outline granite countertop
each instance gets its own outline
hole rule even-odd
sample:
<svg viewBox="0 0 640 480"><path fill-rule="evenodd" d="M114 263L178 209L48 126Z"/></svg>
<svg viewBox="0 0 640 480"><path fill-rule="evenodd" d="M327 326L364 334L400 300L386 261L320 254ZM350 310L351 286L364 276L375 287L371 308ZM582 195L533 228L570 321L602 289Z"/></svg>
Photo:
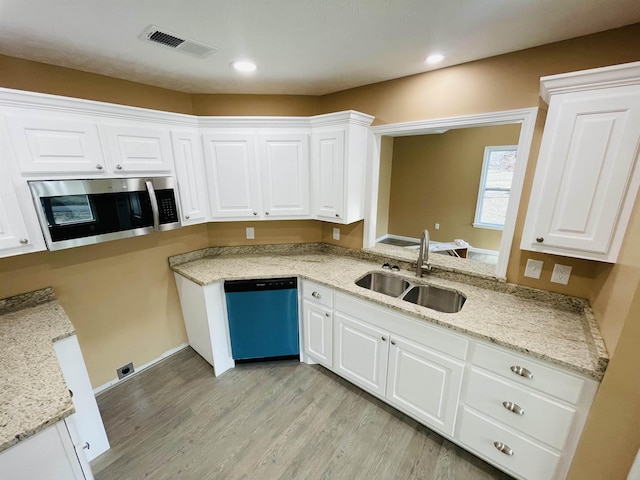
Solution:
<svg viewBox="0 0 640 480"><path fill-rule="evenodd" d="M75 412L74 407L55 354L53 342L74 334L74 328L63 309L55 299L52 289L49 288L6 299L0 301L0 384L0 452L46 428Z"/></svg>
<svg viewBox="0 0 640 480"><path fill-rule="evenodd" d="M298 276L416 317L550 362L598 380L602 379L608 363L608 355L595 320L586 300L509 284L494 278L490 279L482 273L476 276L462 275L456 272L434 269L422 279L417 279L409 263L400 265L403 269L395 273L380 269L383 258L368 252L350 252L345 249L318 244L304 246L234 247L214 247L170 258L170 265L174 271L201 285L205 285L224 280ZM354 282L370 271L383 271L406 277L413 283L432 284L461 292L468 298L461 311L453 314L436 311L359 287Z"/></svg>

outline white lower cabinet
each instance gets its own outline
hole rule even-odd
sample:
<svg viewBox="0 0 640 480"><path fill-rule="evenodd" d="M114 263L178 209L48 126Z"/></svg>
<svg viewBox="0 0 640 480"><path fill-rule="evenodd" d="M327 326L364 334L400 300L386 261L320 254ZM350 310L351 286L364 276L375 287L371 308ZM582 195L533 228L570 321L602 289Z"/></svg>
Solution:
<svg viewBox="0 0 640 480"><path fill-rule="evenodd" d="M370 392L384 397L386 386L387 368L389 345L389 334L382 330L338 312L334 316L334 371Z"/></svg>
<svg viewBox="0 0 640 480"><path fill-rule="evenodd" d="M305 354L311 357L318 362L329 368L333 367L333 341L332 337L333 327L333 319L332 310L305 300L303 303L303 350Z"/></svg>
<svg viewBox="0 0 640 480"><path fill-rule="evenodd" d="M88 460L92 460L110 448L108 440L103 423L92 388L76 334L54 342L54 349L65 381L69 389L76 412L71 416L78 434L75 445L84 450Z"/></svg>
<svg viewBox="0 0 640 480"><path fill-rule="evenodd" d="M448 435L453 435L458 401L464 370L464 363L447 357L427 348L396 336L391 336L390 344L387 385L385 398L393 405L429 426Z"/></svg>
<svg viewBox="0 0 640 480"><path fill-rule="evenodd" d="M301 282L303 290L303 342L305 354L350 381L516 478L531 480L560 480L566 476L591 405L599 384L595 380L513 351L469 337L355 297L306 281ZM330 341L331 321L333 317L333 346ZM329 361L331 350L334 360Z"/></svg>
<svg viewBox="0 0 640 480"><path fill-rule="evenodd" d="M84 457L83 450L75 448L65 421L60 421L52 426L20 442L16 445L0 453L0 480L34 479L59 480L93 480L93 476Z"/></svg>

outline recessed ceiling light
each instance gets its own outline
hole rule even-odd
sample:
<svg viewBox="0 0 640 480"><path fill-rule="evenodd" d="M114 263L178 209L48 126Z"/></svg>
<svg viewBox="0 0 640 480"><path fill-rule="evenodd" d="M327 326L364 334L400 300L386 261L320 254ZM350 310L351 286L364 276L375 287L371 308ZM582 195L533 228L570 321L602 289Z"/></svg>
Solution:
<svg viewBox="0 0 640 480"><path fill-rule="evenodd" d="M440 54L432 54L426 58L426 63L431 64L436 64L444 60L444 55Z"/></svg>
<svg viewBox="0 0 640 480"><path fill-rule="evenodd" d="M244 72L252 72L256 70L256 64L252 62L248 61L236 61L231 64L233 68L239 71Z"/></svg>

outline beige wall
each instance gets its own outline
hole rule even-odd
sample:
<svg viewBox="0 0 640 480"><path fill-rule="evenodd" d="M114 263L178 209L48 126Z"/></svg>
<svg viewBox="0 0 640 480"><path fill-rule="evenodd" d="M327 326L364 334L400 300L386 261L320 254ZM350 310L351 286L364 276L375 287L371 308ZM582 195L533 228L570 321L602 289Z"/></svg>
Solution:
<svg viewBox="0 0 640 480"><path fill-rule="evenodd" d="M186 336L173 276L167 261L168 257L208 246L209 238L206 226L200 225L157 234L53 252L43 252L0 259L0 298L51 286L75 327L91 379L92 385L96 387L116 378L116 369L132 361L137 366L144 364L186 341Z"/></svg>
<svg viewBox="0 0 640 480"><path fill-rule="evenodd" d="M306 221L263 221L241 222L217 222L208 224L209 240L210 246L227 246L273 244L306 243L321 242L323 233L322 222L308 220ZM246 239L246 227L254 227L255 240Z"/></svg>
<svg viewBox="0 0 640 480"><path fill-rule="evenodd" d="M0 297L46 286L53 286L77 327L94 386L114 377L114 368L129 360L148 361L185 340L178 302L166 263L167 256L200 248L209 243L210 229L225 228L196 226L154 236L120 241L55 253L47 252L0 260ZM376 124L391 123L538 106L539 76L640 60L640 24L624 28L422 74L319 97L317 113L356 109L376 116ZM618 311L612 307L605 291L614 292L637 280L637 270L561 258L562 263L572 265L579 272L564 290L548 281L537 282L532 286L554 289L585 297L590 295L599 311L599 323L607 333L609 345L618 345L590 416L570 474L571 478L592 478L623 479L638 443L636 411L640 396L635 368L640 362L640 321L640 301L637 287L633 304ZM241 96L237 111L233 109L234 98L202 98L101 76L0 56L0 86L190 113L196 104L199 112L282 114L295 115L312 109L313 101L304 96L299 105L294 97L285 109L267 99L256 109L248 105L246 96ZM521 202L508 275L511 282L524 283L523 266L529 254L518 249L543 123L538 123ZM640 243L640 235L632 229L624 241L630 245ZM362 234L358 226L345 237L350 241ZM330 235L330 227L322 225L322 239ZM546 269L555 260L553 256L544 256ZM141 279L147 281L145 288L139 286Z"/></svg>
<svg viewBox="0 0 640 480"><path fill-rule="evenodd" d="M317 113L320 100L319 96L268 95L217 95L203 94L192 96L193 102L193 113L200 116L213 115L219 115L223 116L230 115L259 116L310 116Z"/></svg>
<svg viewBox="0 0 640 480"><path fill-rule="evenodd" d="M455 129L440 134L398 137L394 139L390 197L388 233L398 235L419 238L421 230L428 229L433 241L449 242L455 239L463 239L476 248L499 250L502 234L500 230L477 228L473 226L485 147L517 145L520 132L520 124ZM435 222L440 225L439 231L434 228Z"/></svg>

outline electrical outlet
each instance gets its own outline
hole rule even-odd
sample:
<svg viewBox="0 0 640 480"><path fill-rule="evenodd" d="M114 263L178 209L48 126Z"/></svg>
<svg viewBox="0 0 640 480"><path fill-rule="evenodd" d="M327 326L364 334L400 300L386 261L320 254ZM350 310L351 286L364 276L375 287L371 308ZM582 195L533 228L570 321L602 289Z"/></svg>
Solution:
<svg viewBox="0 0 640 480"><path fill-rule="evenodd" d="M551 279L551 282L567 285L569 281L571 275L572 267L570 266L555 264L554 267Z"/></svg>
<svg viewBox="0 0 640 480"><path fill-rule="evenodd" d="M525 271L523 276L536 279L540 279L541 273L544 263L543 261L528 259L527 262Z"/></svg>
<svg viewBox="0 0 640 480"><path fill-rule="evenodd" d="M249 239L255 239L255 234L254 227L246 227L246 238Z"/></svg>
<svg viewBox="0 0 640 480"><path fill-rule="evenodd" d="M435 223L435 230L439 230L440 229L440 225L439 223Z"/></svg>
<svg viewBox="0 0 640 480"><path fill-rule="evenodd" d="M121 379L133 373L134 373L135 370L133 366L132 362L117 369L117 373L118 379Z"/></svg>
<svg viewBox="0 0 640 480"><path fill-rule="evenodd" d="M333 229L333 240L340 240L340 228L336 228L338 227L334 228Z"/></svg>

